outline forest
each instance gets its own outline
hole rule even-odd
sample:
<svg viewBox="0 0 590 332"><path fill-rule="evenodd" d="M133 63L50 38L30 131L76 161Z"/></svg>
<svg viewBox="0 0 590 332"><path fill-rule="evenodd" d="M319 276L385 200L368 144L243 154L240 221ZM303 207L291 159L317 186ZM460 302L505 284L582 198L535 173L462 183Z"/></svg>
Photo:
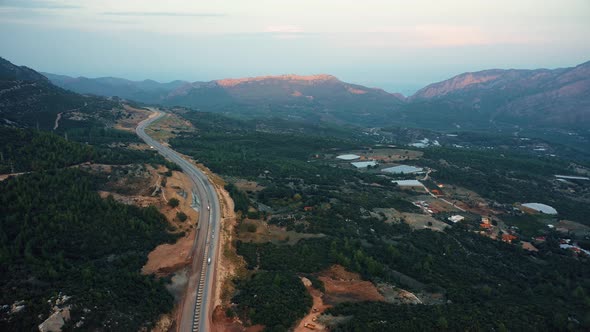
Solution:
<svg viewBox="0 0 590 332"><path fill-rule="evenodd" d="M38 172L10 178L0 183L0 304L24 301L26 309L7 320L0 320L0 331L31 331L50 313L47 301L62 293L72 298L66 303L72 307L72 319L69 324L82 321L85 329L102 328L114 331L139 330L159 314L171 310L173 302L172 296L165 290L163 281L139 273L150 251L160 243L174 241L178 235L171 235L166 231L167 222L155 207L140 208L115 202L113 198L101 199L96 191L99 180L94 176L77 169L64 169Z"/></svg>
<svg viewBox="0 0 590 332"><path fill-rule="evenodd" d="M282 272L260 272L253 275L251 279L241 281L238 286L240 291L232 300L239 303L238 310L242 317L247 317L251 320L250 324L261 324L265 326L267 331L280 332L287 331L295 322L303 317L309 310L312 304L312 300L300 279L295 275Z"/></svg>
<svg viewBox="0 0 590 332"><path fill-rule="evenodd" d="M30 129L20 129L0 127L0 174L19 172L36 171L63 168L87 162L111 164L152 163L165 164L170 165L157 152L95 146L67 140L62 137L52 133ZM103 133L102 137L112 142L123 137L128 137L128 133L117 131L107 131L95 129L97 133Z"/></svg>

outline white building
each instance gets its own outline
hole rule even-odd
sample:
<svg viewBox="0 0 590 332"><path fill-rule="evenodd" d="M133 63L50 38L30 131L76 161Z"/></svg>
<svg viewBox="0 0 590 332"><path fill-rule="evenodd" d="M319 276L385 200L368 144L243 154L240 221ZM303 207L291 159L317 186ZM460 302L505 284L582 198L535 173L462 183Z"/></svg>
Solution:
<svg viewBox="0 0 590 332"><path fill-rule="evenodd" d="M415 166L403 165L398 165L400 166L396 166L383 169L382 172L394 174L412 174L424 172L423 168L413 167Z"/></svg>
<svg viewBox="0 0 590 332"><path fill-rule="evenodd" d="M335 158L337 159L350 161L348 160L355 160L360 158L361 157L355 154L343 154L345 155L340 155Z"/></svg>
<svg viewBox="0 0 590 332"><path fill-rule="evenodd" d="M376 161L365 161L361 162L352 162L351 165L352 165L356 168L360 169L362 168L366 168L369 166L373 167L378 165Z"/></svg>
<svg viewBox="0 0 590 332"><path fill-rule="evenodd" d="M461 221L465 219L463 216L459 215L453 215L448 218L448 220L454 223L460 222Z"/></svg>
<svg viewBox="0 0 590 332"><path fill-rule="evenodd" d="M424 187L422 183L417 180L395 180L391 182L394 183L395 183L399 186L402 187Z"/></svg>
<svg viewBox="0 0 590 332"><path fill-rule="evenodd" d="M533 210L546 214L550 214L553 215L558 214L558 213L555 208L552 207L548 205L540 203L526 203L522 204L522 206L527 208Z"/></svg>

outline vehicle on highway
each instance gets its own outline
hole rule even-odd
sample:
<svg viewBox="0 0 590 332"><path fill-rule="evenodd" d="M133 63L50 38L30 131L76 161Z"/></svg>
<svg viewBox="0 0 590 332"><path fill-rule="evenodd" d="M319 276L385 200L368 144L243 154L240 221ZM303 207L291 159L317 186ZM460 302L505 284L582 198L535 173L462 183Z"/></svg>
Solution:
<svg viewBox="0 0 590 332"><path fill-rule="evenodd" d="M209 257L207 261L208 266L211 262L211 258Z"/></svg>
<svg viewBox="0 0 590 332"><path fill-rule="evenodd" d="M208 210L210 210L210 206L208 204L207 209Z"/></svg>

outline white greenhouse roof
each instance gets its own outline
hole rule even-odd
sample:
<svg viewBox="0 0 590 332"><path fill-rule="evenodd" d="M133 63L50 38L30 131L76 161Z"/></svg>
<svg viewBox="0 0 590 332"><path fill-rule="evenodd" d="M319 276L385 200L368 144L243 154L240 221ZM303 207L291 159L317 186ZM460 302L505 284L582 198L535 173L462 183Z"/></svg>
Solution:
<svg viewBox="0 0 590 332"><path fill-rule="evenodd" d="M359 159L360 157L360 156L353 154L343 154L345 155L340 155L336 157L337 159L346 160L352 160Z"/></svg>
<svg viewBox="0 0 590 332"><path fill-rule="evenodd" d="M547 214L557 214L557 213L556 209L548 205L540 203L526 203L521 205L530 209L534 210Z"/></svg>

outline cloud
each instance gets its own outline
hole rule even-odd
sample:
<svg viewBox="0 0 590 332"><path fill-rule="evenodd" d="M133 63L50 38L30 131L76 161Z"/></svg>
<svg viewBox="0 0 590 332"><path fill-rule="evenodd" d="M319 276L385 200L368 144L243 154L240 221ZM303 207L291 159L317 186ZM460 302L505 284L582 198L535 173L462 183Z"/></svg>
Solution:
<svg viewBox="0 0 590 332"><path fill-rule="evenodd" d="M77 9L82 7L78 5L74 5L58 1L40 0L2 0L0 3L0 7L4 7L26 9Z"/></svg>
<svg viewBox="0 0 590 332"><path fill-rule="evenodd" d="M144 16L151 17L155 16L166 17L204 17L202 18L209 17L222 17L227 16L227 14L221 13L196 13L174 12L103 12L102 15L113 16Z"/></svg>

